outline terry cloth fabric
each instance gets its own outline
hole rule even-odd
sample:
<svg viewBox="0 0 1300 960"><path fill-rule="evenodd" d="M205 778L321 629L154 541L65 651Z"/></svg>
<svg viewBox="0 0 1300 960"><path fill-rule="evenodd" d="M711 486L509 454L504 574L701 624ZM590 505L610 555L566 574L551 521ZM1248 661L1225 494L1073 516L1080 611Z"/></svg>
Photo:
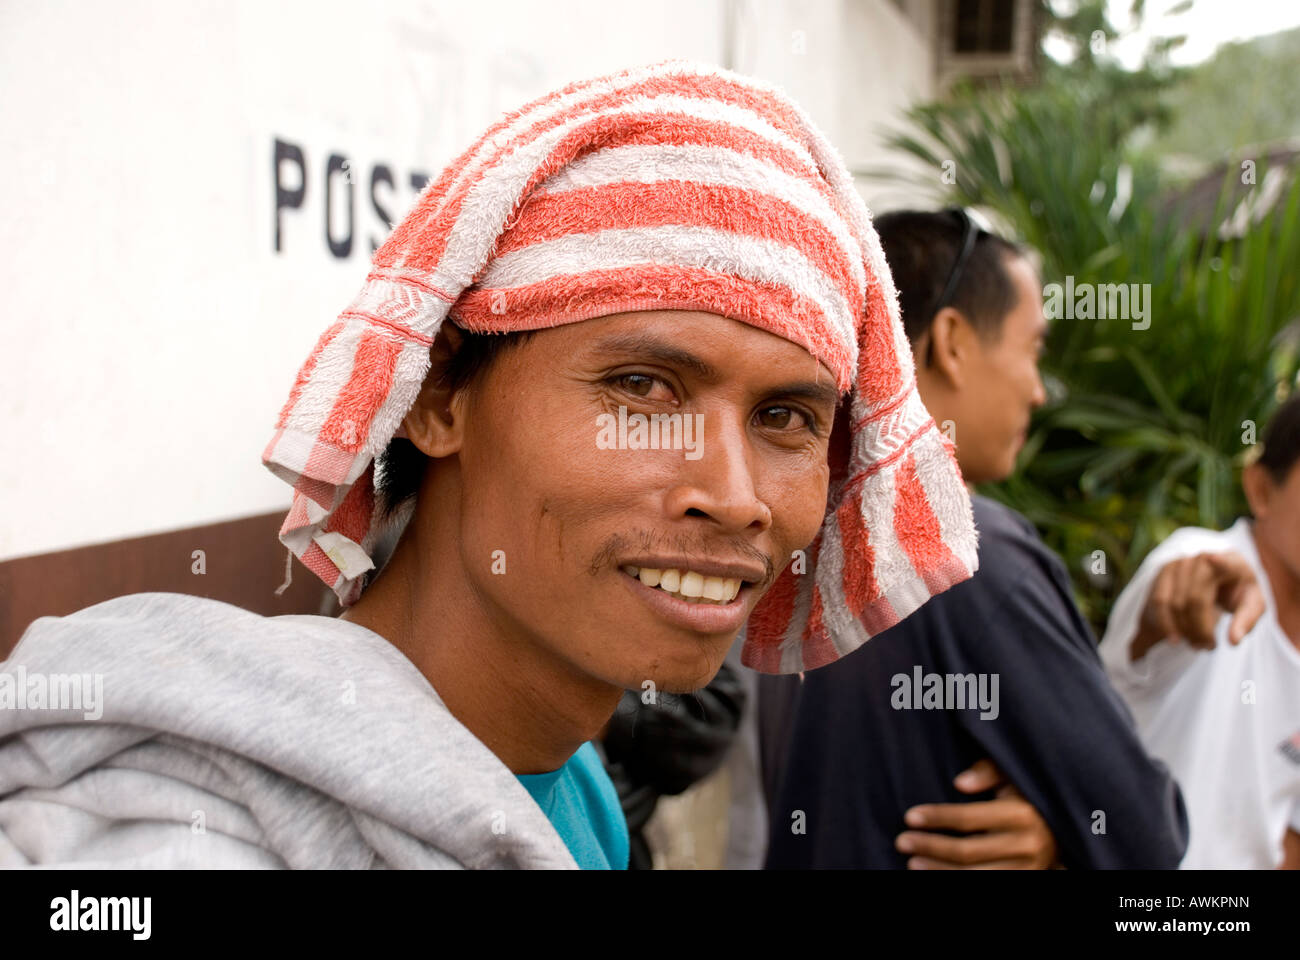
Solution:
<svg viewBox="0 0 1300 960"><path fill-rule="evenodd" d="M479 333L531 330L639 309L700 310L752 324L801 345L832 371L842 392L848 392L849 462L834 465L825 523L803 559L788 567L749 620L743 663L765 672L798 672L832 662L912 612L931 596L970 576L978 564L970 503L947 438L937 429L916 390L912 356L898 314L895 290L869 216L839 155L802 110L777 89L717 68L672 61L567 86L504 117L433 181L375 256L362 290L321 337L297 376L262 461L294 488L293 504L280 532L280 540L348 606L358 599L382 523L375 510L374 459L396 434L430 367L429 348L444 318Z"/></svg>
<svg viewBox="0 0 1300 960"><path fill-rule="evenodd" d="M215 600L177 594L145 593L119 597L64 617L36 619L0 668L0 677L49 690L38 709L30 697L21 709L0 709L0 869L33 866L97 868L288 868L301 869L516 868L577 869L574 856L517 776L452 715L424 675L389 641L356 623L318 615L261 616ZM587 779L597 784L598 764Z"/></svg>

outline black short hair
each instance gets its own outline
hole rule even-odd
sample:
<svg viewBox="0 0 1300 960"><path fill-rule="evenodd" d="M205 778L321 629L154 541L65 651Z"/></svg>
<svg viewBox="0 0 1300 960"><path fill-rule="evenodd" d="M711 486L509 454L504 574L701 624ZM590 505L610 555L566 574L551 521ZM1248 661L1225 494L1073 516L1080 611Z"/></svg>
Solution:
<svg viewBox="0 0 1300 960"><path fill-rule="evenodd" d="M1275 483L1283 484L1293 467L1300 458L1300 390L1297 390L1276 409L1265 429L1262 441L1262 452L1257 462L1265 467Z"/></svg>
<svg viewBox="0 0 1300 960"><path fill-rule="evenodd" d="M955 213L906 210L881 215L873 221L898 293L902 321L909 341L914 344L929 330L963 242L963 225ZM1016 306L1017 294L1006 267L1009 257L1024 256L1021 247L1001 237L980 232L949 304L963 313L981 335L994 340L1000 335L1004 318Z"/></svg>
<svg viewBox="0 0 1300 960"><path fill-rule="evenodd" d="M376 471L378 496L383 520L389 520L402 504L415 497L420 487L429 458L407 438L393 438L377 459ZM535 331L494 334L472 332L456 326L464 341L448 363L442 376L443 382L455 392L471 385L484 374L504 351L525 342Z"/></svg>

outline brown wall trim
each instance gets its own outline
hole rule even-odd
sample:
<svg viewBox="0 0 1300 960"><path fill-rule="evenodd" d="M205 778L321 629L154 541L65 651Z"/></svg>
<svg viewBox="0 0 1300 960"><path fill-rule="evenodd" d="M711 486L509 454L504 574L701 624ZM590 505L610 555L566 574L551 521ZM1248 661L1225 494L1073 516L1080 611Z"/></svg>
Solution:
<svg viewBox="0 0 1300 960"><path fill-rule="evenodd" d="M276 538L285 513L278 512L188 529L0 562L0 660L7 656L29 624L38 617L65 615L114 597L141 592L179 592L221 600L264 615L338 612L331 592L295 558L292 585L279 597L273 592L283 581L287 551ZM194 551L202 549L205 573L196 573Z"/></svg>

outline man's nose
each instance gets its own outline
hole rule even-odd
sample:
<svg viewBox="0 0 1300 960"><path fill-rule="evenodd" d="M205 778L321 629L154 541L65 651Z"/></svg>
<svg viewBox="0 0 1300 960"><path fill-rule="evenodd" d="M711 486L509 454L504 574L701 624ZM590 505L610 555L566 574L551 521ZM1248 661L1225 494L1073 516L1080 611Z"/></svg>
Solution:
<svg viewBox="0 0 1300 960"><path fill-rule="evenodd" d="M1032 407L1037 408L1043 406L1047 400L1045 385L1042 378L1041 371L1035 368L1034 381L1034 390L1031 399L1031 403Z"/></svg>
<svg viewBox="0 0 1300 960"><path fill-rule="evenodd" d="M697 460L683 459L678 481L668 492L666 505L670 517L696 516L711 519L726 533L762 532L772 525L772 512L756 491L756 456L744 425L715 414L705 414L703 421L700 455Z"/></svg>

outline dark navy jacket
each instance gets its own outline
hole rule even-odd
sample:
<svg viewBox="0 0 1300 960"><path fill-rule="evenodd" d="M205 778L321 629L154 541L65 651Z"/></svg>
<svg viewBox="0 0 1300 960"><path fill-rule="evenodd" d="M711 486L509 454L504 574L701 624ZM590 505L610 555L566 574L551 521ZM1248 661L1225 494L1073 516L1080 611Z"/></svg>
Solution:
<svg viewBox="0 0 1300 960"><path fill-rule="evenodd" d="M1055 836L1061 861L1068 868L1175 868L1185 852L1188 827L1181 794L1166 768L1144 751L1127 708L1106 679L1091 632L1074 603L1065 567L1022 516L987 498L974 497L974 515L980 538L977 575L930 600L911 616L836 663L798 677L762 677L763 734L770 812L769 868L905 868L907 857L893 848L907 808L916 804L992 798L962 794L952 784L953 776L983 757L990 757L1042 815ZM954 709L957 691L969 688L955 676L983 674L987 694L997 673L997 716L981 719L981 708ZM938 701L934 680L930 705L942 702L945 709L924 709L921 690L908 690L919 672L944 676L945 698Z"/></svg>

